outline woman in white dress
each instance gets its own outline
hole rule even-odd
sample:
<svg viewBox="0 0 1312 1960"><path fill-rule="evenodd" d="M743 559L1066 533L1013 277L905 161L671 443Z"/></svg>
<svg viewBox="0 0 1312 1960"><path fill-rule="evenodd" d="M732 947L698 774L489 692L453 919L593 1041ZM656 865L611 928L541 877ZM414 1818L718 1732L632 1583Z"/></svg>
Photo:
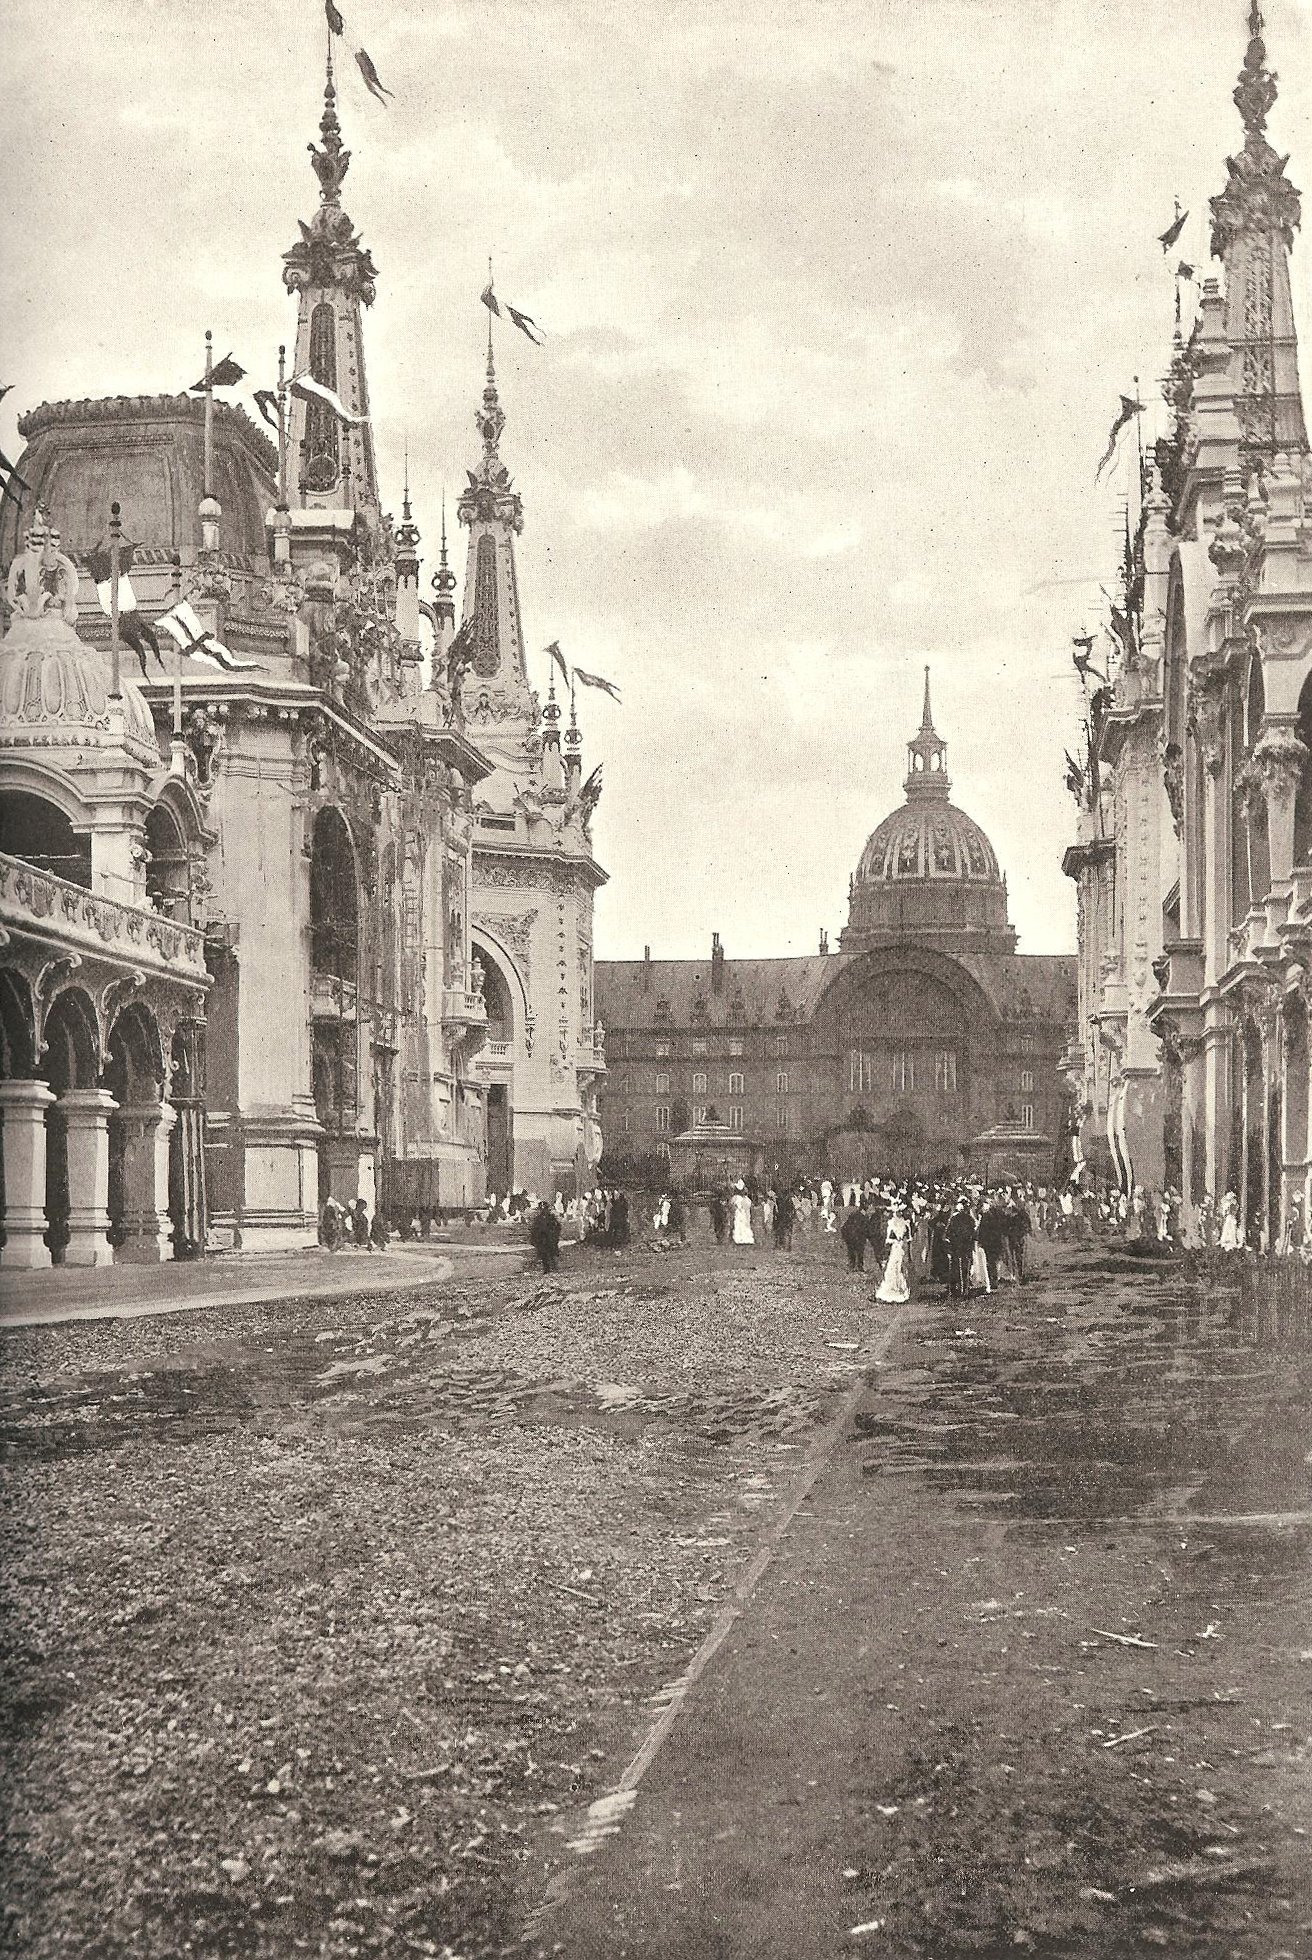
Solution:
<svg viewBox="0 0 1312 1960"><path fill-rule="evenodd" d="M1232 1191L1228 1191L1223 1200L1221 1211L1221 1225L1218 1242L1221 1249L1231 1251L1240 1249L1243 1243L1239 1220L1239 1205L1237 1195Z"/></svg>
<svg viewBox="0 0 1312 1960"><path fill-rule="evenodd" d="M743 1184L739 1181L730 1199L731 1225L731 1242L736 1245L751 1245L755 1243L751 1220L751 1201Z"/></svg>
<svg viewBox="0 0 1312 1960"><path fill-rule="evenodd" d="M910 1299L910 1248L911 1232L904 1210L900 1207L889 1220L886 1236L888 1255L883 1275L875 1295L879 1302L901 1305Z"/></svg>

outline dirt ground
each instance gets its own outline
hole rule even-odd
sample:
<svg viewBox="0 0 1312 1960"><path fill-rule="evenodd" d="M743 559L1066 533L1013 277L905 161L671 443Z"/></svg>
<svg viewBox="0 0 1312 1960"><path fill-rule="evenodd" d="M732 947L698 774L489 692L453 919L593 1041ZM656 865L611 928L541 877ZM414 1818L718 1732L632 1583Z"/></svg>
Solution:
<svg viewBox="0 0 1312 1960"><path fill-rule="evenodd" d="M1089 1251L1052 1256L1034 1284L964 1308L930 1301L911 1309L882 1357L891 1319L831 1241L809 1239L794 1252L576 1253L562 1275L410 1287L389 1298L299 1301L4 1333L0 1347L5 1952L28 1955L520 1954L734 1956L1189 1953L1312 1956L1312 1564L1310 1355L1245 1327L1235 1299ZM745 1573L836 1412L833 1449L611 1836L587 1830Z"/></svg>

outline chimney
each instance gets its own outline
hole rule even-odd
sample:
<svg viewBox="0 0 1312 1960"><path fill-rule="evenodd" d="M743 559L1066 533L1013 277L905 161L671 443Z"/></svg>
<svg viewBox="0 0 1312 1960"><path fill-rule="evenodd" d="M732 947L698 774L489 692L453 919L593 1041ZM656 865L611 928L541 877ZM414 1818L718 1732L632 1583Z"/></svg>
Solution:
<svg viewBox="0 0 1312 1960"><path fill-rule="evenodd" d="M644 945L641 986L641 990L645 993L650 991L651 977L651 952L650 945Z"/></svg>
<svg viewBox="0 0 1312 1960"><path fill-rule="evenodd" d="M829 937L826 929L822 928L820 931L819 944L819 951L820 955L827 955L829 952Z"/></svg>
<svg viewBox="0 0 1312 1960"><path fill-rule="evenodd" d="M713 994L718 995L723 992L725 958L720 936L717 932L712 934L711 967L711 988Z"/></svg>

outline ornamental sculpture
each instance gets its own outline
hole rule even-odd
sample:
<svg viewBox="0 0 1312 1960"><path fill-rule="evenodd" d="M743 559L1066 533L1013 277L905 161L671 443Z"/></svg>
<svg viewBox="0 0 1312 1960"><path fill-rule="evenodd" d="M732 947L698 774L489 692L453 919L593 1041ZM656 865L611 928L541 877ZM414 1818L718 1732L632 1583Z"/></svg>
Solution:
<svg viewBox="0 0 1312 1960"><path fill-rule="evenodd" d="M60 533L50 525L46 509L38 505L33 521L26 534L24 551L15 557L10 567L7 583L7 598L12 611L23 618L38 618L56 613L71 627L76 625L79 574L74 561L60 550Z"/></svg>

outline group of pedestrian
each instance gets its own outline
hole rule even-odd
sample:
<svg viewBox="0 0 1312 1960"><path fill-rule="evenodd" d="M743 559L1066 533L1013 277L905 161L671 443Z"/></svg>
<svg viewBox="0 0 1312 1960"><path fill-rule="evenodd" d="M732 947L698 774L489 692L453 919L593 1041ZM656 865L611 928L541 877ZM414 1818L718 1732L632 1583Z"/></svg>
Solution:
<svg viewBox="0 0 1312 1960"><path fill-rule="evenodd" d="M333 1253L345 1247L375 1251L386 1251L389 1235L385 1218L377 1208L371 1218L364 1196L357 1197L349 1207L330 1194L324 1200L320 1210L319 1242Z"/></svg>

